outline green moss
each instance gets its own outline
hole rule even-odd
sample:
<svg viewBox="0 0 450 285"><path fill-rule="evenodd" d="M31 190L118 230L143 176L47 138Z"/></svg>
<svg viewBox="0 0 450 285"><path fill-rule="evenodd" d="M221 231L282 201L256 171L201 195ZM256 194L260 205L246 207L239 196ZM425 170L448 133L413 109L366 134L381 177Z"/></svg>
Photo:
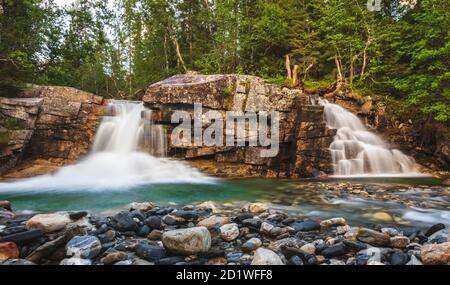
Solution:
<svg viewBox="0 0 450 285"><path fill-rule="evenodd" d="M236 93L237 88L236 83L236 81L232 81L230 85L226 88L225 88L223 92L224 96L224 105L225 109L231 110L232 106L233 108L234 100L234 96Z"/></svg>
<svg viewBox="0 0 450 285"><path fill-rule="evenodd" d="M10 140L10 132L8 131L0 131L0 148L6 147L8 144Z"/></svg>
<svg viewBox="0 0 450 285"><path fill-rule="evenodd" d="M24 128L24 124L22 120L15 118L4 118L0 119L0 125L9 130L17 130L22 129Z"/></svg>
<svg viewBox="0 0 450 285"><path fill-rule="evenodd" d="M304 83L304 88L307 90L313 91L316 90L329 87L335 83L335 80L331 79L324 79L320 80L316 80L312 81L310 80L306 80Z"/></svg>

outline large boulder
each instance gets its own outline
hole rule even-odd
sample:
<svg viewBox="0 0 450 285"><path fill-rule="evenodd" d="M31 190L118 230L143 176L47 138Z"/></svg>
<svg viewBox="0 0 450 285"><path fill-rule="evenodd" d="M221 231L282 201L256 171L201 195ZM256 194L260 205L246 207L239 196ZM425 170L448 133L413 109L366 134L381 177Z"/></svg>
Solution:
<svg viewBox="0 0 450 285"><path fill-rule="evenodd" d="M207 252L211 246L211 237L210 233L207 228L203 227L196 227L194 228L182 229L165 232L162 237L162 242L165 248L172 253L184 255L189 255Z"/></svg>

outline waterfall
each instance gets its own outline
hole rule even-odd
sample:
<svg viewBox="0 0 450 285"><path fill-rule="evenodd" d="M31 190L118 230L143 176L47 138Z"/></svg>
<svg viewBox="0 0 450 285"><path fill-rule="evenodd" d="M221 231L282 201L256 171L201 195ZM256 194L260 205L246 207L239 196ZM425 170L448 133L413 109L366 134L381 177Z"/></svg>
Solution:
<svg viewBox="0 0 450 285"><path fill-rule="evenodd" d="M337 133L330 147L334 168L334 174L338 176L380 175L387 175L416 174L415 163L414 159L404 154L398 150L391 150L382 138L371 132L364 126L357 116L338 105L330 103L326 100L320 99L319 103L324 106L325 120L329 128L337 129Z"/></svg>
<svg viewBox="0 0 450 285"><path fill-rule="evenodd" d="M145 109L143 103L138 103L123 101L115 101L107 106L106 114L97 132L93 147L93 153L100 152L130 153L136 151L146 152L154 156L161 157L167 156L167 146L166 133L162 125L155 125L152 120L152 111Z"/></svg>
<svg viewBox="0 0 450 285"><path fill-rule="evenodd" d="M153 124L151 110L147 110L142 103L122 101L114 101L106 107L105 115L97 131L92 150L86 157L75 164L63 167L53 174L40 176L11 183L0 184L0 189L24 191L44 190L55 191L62 190L66 191L75 190L122 190L149 184L174 183L212 183L214 179L206 177L198 171L181 162L165 158L167 150L166 134L163 127Z"/></svg>

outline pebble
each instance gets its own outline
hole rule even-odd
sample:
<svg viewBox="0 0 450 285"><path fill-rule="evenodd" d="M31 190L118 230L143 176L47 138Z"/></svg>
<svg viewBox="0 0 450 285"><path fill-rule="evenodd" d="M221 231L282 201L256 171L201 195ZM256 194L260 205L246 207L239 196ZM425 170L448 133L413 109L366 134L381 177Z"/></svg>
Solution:
<svg viewBox="0 0 450 285"><path fill-rule="evenodd" d="M437 224L436 224L431 227L425 232L425 236L429 237L433 235L433 234L437 232L445 229L445 225L441 223Z"/></svg>
<svg viewBox="0 0 450 285"><path fill-rule="evenodd" d="M92 265L92 261L88 259L84 259L76 257L71 257L73 258L67 258L62 260L59 264L62 265L77 266L88 265Z"/></svg>
<svg viewBox="0 0 450 285"><path fill-rule="evenodd" d="M201 227L205 227L208 229L212 229L218 226L223 226L223 225L231 223L231 219L227 217L219 217L214 215L200 221L197 225L197 226Z"/></svg>
<svg viewBox="0 0 450 285"><path fill-rule="evenodd" d="M404 236L397 236L395 237L391 237L390 240L390 245L395 248L406 248L410 242L409 238Z"/></svg>
<svg viewBox="0 0 450 285"><path fill-rule="evenodd" d="M391 265L406 265L409 260L409 256L401 251L397 251L390 256L389 261Z"/></svg>
<svg viewBox="0 0 450 285"><path fill-rule="evenodd" d="M344 225L346 226L338 226L336 229L336 234L339 235L343 235L350 231L351 229L352 228L348 225Z"/></svg>
<svg viewBox="0 0 450 285"><path fill-rule="evenodd" d="M288 265L304 265L303 260L298 256L294 256L290 258L288 262Z"/></svg>
<svg viewBox="0 0 450 285"><path fill-rule="evenodd" d="M260 230L263 234L270 235L271 230L275 228L275 226L271 224L266 222L262 222L261 225Z"/></svg>
<svg viewBox="0 0 450 285"><path fill-rule="evenodd" d="M114 252L107 255L101 259L101 262L106 265L110 265L115 264L115 263L120 261L124 261L128 259L128 254L124 252L118 251L120 252Z"/></svg>
<svg viewBox="0 0 450 285"><path fill-rule="evenodd" d="M9 259L12 259L19 258L20 252L19 254L19 250L17 246L14 242L3 242L5 243L0 243L0 263L5 261Z"/></svg>
<svg viewBox="0 0 450 285"><path fill-rule="evenodd" d="M436 244L431 244L423 246L421 250L421 256L423 264L428 265L445 265L449 263L450 263L450 242L446 242L448 243Z"/></svg>
<svg viewBox="0 0 450 285"><path fill-rule="evenodd" d="M324 249L320 254L326 258L328 258L339 257L346 254L348 251L348 250L344 244L340 244Z"/></svg>
<svg viewBox="0 0 450 285"><path fill-rule="evenodd" d="M240 234L238 226L236 223L231 223L233 224L227 224L220 227L220 234L222 239L229 242L234 241L239 235Z"/></svg>
<svg viewBox="0 0 450 285"><path fill-rule="evenodd" d="M243 252L249 253L259 248L262 244L261 240L258 238L251 238L251 239L247 241L243 244L241 248Z"/></svg>
<svg viewBox="0 0 450 285"><path fill-rule="evenodd" d="M114 228L122 232L132 231L136 231L138 228L138 226L136 222L133 218L129 213L129 212L122 211L117 214L111 218L112 220L112 224Z"/></svg>
<svg viewBox="0 0 450 285"><path fill-rule="evenodd" d="M155 261L163 258L166 257L166 253L165 249L157 245L151 244L148 243L144 241L145 242L141 242L136 246L135 250L137 256L143 259L150 261Z"/></svg>
<svg viewBox="0 0 450 285"><path fill-rule="evenodd" d="M155 230L151 231L147 237L147 239L154 241L159 240L163 239L162 238L163 232L159 230Z"/></svg>
<svg viewBox="0 0 450 285"><path fill-rule="evenodd" d="M207 228L203 227L196 227L194 228L182 229L165 232L162 237L162 241L164 246L167 250L171 252L176 253L183 255L189 255L207 252L211 246L211 237L210 233Z"/></svg>
<svg viewBox="0 0 450 285"><path fill-rule="evenodd" d="M39 214L34 216L26 222L25 227L30 230L35 229L40 230L45 233L50 233L62 230L72 221L67 214L53 213L51 214Z"/></svg>
<svg viewBox="0 0 450 285"><path fill-rule="evenodd" d="M16 258L14 259L9 259L6 261L1 264L3 265L36 265L36 264L32 262L25 259Z"/></svg>
<svg viewBox="0 0 450 285"><path fill-rule="evenodd" d="M262 248L258 248L255 252L251 265L283 265L283 263L280 257L274 252L268 249Z"/></svg>
<svg viewBox="0 0 450 285"><path fill-rule="evenodd" d="M343 218L333 218L331 219L325 220L319 223L323 227L344 226L346 225L346 220Z"/></svg>
<svg viewBox="0 0 450 285"><path fill-rule="evenodd" d="M268 206L266 204L262 203L252 203L250 204L245 206L243 210L251 213L258 214L265 212L268 210Z"/></svg>
<svg viewBox="0 0 450 285"><path fill-rule="evenodd" d="M146 225L151 229L155 230L161 229L162 225L162 221L161 217L157 216L151 216L144 221L145 225Z"/></svg>
<svg viewBox="0 0 450 285"><path fill-rule="evenodd" d="M383 233L385 233L392 237L397 236L399 235L399 231L397 229L393 228L382 228L381 231Z"/></svg>
<svg viewBox="0 0 450 285"><path fill-rule="evenodd" d="M385 246L389 245L390 241L390 237L388 234L382 233L377 231L364 228L360 228L358 232L356 238L360 241L367 243L374 246Z"/></svg>
<svg viewBox="0 0 450 285"><path fill-rule="evenodd" d="M96 236L77 236L71 239L66 245L66 252L67 256L75 257L85 259L91 259L98 255L102 249L101 242Z"/></svg>
<svg viewBox="0 0 450 285"><path fill-rule="evenodd" d="M298 233L298 231L302 232L306 232L320 230L320 224L314 221L310 220L306 220L302 222L296 222L292 224L291 223L291 227L295 229Z"/></svg>
<svg viewBox="0 0 450 285"><path fill-rule="evenodd" d="M309 254L314 254L316 250L316 248L313 243L309 243L307 244L302 246L300 249Z"/></svg>

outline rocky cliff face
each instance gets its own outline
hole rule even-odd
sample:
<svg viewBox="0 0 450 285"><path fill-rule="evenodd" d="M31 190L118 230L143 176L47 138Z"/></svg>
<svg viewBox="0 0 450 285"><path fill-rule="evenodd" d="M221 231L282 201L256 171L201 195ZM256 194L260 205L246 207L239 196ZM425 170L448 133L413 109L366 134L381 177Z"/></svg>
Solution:
<svg viewBox="0 0 450 285"><path fill-rule="evenodd" d="M89 150L97 127L98 117L102 115L103 109L103 98L95 95L72 88L64 87L54 87L46 86L34 88L21 94L20 98L11 99L5 98L0 98L0 132L4 140L1 144L0 158L1 164L0 173L15 166L23 159L27 161L41 159L58 161L63 164L74 161Z"/></svg>
<svg viewBox="0 0 450 285"><path fill-rule="evenodd" d="M28 143L33 135L35 127L35 123L40 109L42 105L43 99L39 98L27 99L21 99L1 98L0 96L0 173L15 166L22 158L24 154L25 147Z"/></svg>
<svg viewBox="0 0 450 285"><path fill-rule="evenodd" d="M165 125L170 143L170 136L175 125L169 121L174 110L184 110L193 115L194 111L194 103L202 103L204 113L210 110L218 111L225 117L225 111L233 111L254 112L258 114L274 111L279 112L280 136L280 151L276 157L265 158L260 156L261 147L248 146L250 137L246 137L245 146L238 146L237 139L234 146L218 147L190 146L182 147L169 144L169 155L185 159L195 166L213 175L226 176L305 177L317 175L323 172L332 173L331 160L328 149L336 132L327 128L323 120L323 107L310 105L308 97L299 90L291 90L271 84L260 78L252 76L236 75L178 75L152 85L147 90L143 100L149 108L153 110L152 116L155 123Z"/></svg>

